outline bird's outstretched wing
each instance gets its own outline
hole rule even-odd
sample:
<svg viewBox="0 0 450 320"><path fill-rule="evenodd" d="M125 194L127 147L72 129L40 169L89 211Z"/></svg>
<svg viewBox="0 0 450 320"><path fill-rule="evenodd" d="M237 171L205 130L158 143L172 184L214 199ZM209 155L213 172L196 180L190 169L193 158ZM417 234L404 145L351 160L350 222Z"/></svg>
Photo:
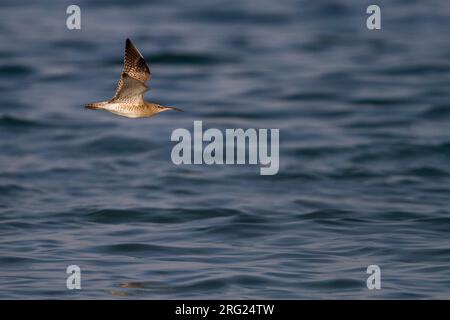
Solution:
<svg viewBox="0 0 450 320"><path fill-rule="evenodd" d="M143 95L148 89L146 84L134 78L123 72L121 78L121 84L116 93L114 98L110 102L115 103L134 104L139 105L144 104Z"/></svg>
<svg viewBox="0 0 450 320"><path fill-rule="evenodd" d="M126 42L124 60L124 65L121 78L120 78L117 86L115 95L112 100L116 99L124 84L123 75L125 74L134 79L144 84L151 78L151 73L147 64L142 55L139 51L133 44L130 39L126 38Z"/></svg>

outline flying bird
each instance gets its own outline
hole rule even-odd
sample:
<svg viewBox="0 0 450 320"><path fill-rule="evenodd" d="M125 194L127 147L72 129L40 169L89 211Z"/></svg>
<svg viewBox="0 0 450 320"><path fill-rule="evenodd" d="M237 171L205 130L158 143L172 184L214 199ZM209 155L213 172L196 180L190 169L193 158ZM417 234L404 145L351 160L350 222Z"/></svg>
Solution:
<svg viewBox="0 0 450 320"><path fill-rule="evenodd" d="M148 89L146 83L151 77L151 73L149 68L141 53L127 37L126 41L123 70L117 86L115 94L113 98L107 101L88 104L85 107L89 109L100 109L108 111L118 115L130 118L138 118L151 117L162 111L170 110L183 111L183 110L173 107L164 106L144 100L144 94Z"/></svg>

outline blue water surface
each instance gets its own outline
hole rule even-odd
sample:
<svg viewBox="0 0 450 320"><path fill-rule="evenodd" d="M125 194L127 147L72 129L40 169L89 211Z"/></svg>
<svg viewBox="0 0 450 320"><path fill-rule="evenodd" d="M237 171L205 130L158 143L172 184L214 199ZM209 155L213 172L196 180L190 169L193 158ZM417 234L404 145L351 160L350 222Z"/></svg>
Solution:
<svg viewBox="0 0 450 320"><path fill-rule="evenodd" d="M1 1L0 10L0 299L55 299L90 298L114 299L241 298L270 299L450 298L450 2L441 0L417 1L376 1L382 10L382 30L371 31L366 28L366 9L373 1L340 0L306 1L282 0L232 0L76 1L81 9L81 30L66 29L66 1ZM170 155L174 144L169 137L176 128L193 129L193 120L202 120L204 128L280 128L280 169L277 175L261 176L256 165L173 165ZM133 120L83 108L84 104L111 98L121 71L125 38L130 37L148 61L153 74L147 99L183 108L185 113L167 112L150 119ZM66 266L77 264L82 270L82 290L66 289ZM381 267L382 290L368 290L366 268L374 264Z"/></svg>

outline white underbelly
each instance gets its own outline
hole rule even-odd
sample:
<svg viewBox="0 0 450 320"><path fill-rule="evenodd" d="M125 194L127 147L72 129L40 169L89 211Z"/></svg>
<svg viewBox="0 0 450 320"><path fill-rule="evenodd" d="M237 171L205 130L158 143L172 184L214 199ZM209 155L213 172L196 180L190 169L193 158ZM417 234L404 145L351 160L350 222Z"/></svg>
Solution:
<svg viewBox="0 0 450 320"><path fill-rule="evenodd" d="M152 115L146 111L144 108L140 107L125 106L118 104L108 104L108 105L104 107L104 109L118 115L130 118L137 118L148 117Z"/></svg>

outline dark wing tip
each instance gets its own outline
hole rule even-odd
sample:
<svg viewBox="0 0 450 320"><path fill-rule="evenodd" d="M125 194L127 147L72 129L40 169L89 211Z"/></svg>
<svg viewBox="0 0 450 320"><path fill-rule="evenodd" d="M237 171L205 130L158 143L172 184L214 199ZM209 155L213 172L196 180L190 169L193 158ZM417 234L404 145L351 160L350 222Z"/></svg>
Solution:
<svg viewBox="0 0 450 320"><path fill-rule="evenodd" d="M135 47L131 40L129 39L131 38L127 38L126 40L126 44L125 47L126 51L131 51L136 49L134 49Z"/></svg>
<svg viewBox="0 0 450 320"><path fill-rule="evenodd" d="M130 39L128 38L127 37L125 47L125 51L128 51L133 48L133 45Z"/></svg>
<svg viewBox="0 0 450 320"><path fill-rule="evenodd" d="M133 58L137 57L142 56L142 55L136 47L129 38L126 39L125 52L126 56L127 54L131 56Z"/></svg>

